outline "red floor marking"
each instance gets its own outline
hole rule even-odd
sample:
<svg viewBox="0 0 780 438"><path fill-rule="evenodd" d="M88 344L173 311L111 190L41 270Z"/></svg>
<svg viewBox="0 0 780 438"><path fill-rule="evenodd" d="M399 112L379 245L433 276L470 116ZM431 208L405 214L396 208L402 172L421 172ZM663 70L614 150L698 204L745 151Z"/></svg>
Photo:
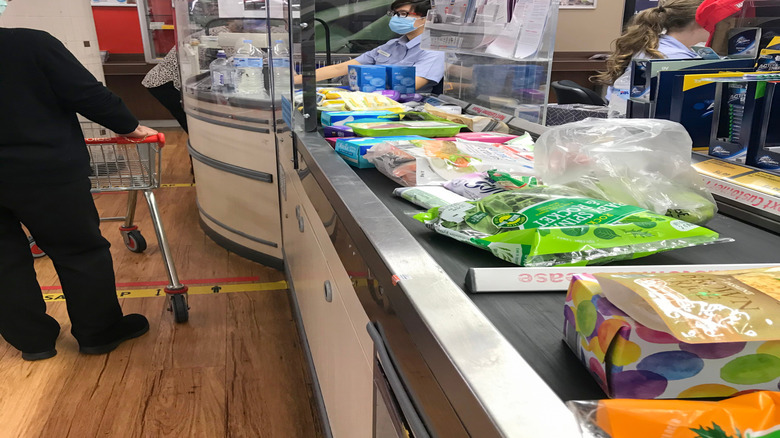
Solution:
<svg viewBox="0 0 780 438"><path fill-rule="evenodd" d="M203 279L179 280L184 284L224 284L250 282L255 282L260 280L260 278L255 276L256 277L235 277L221 278ZM145 282L134 282L118 283L116 284L117 288L141 287L158 286L166 286L170 283L166 281L149 281ZM42 286L41 290L60 290L62 286Z"/></svg>

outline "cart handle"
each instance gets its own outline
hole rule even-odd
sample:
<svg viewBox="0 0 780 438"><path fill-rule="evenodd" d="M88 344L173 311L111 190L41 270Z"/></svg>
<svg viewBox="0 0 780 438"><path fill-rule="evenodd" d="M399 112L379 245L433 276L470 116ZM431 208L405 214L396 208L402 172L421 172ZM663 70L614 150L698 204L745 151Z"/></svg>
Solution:
<svg viewBox="0 0 780 438"><path fill-rule="evenodd" d="M143 138L116 137L108 138L85 138L84 140L86 144L107 144L111 143L122 144L155 143L159 143L159 147L163 147L165 143L165 137L163 133L158 133L158 134L147 136Z"/></svg>

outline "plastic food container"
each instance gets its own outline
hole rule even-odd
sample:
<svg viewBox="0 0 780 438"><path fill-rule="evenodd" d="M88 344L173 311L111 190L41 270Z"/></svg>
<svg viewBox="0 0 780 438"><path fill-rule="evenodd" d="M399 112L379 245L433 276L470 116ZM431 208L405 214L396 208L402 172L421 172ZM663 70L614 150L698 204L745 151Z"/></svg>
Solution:
<svg viewBox="0 0 780 438"><path fill-rule="evenodd" d="M452 137L459 133L461 129L467 127L464 125L446 121L401 121L399 122L357 123L350 123L346 125L352 128L356 135L363 137L385 137L394 136L417 135L431 138L436 137Z"/></svg>

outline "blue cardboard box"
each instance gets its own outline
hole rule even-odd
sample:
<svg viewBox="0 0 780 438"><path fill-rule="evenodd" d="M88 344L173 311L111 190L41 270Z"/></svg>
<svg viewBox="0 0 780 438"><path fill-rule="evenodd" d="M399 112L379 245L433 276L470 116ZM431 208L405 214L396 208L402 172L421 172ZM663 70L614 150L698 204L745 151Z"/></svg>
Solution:
<svg viewBox="0 0 780 438"><path fill-rule="evenodd" d="M396 113L384 110L378 111L326 111L321 114L321 121L323 126L345 125L346 123L359 122L373 122L396 121L400 120L400 116Z"/></svg>
<svg viewBox="0 0 780 438"><path fill-rule="evenodd" d="M386 67L388 88L403 94L413 94L416 90L416 70L414 66L396 66L390 65Z"/></svg>
<svg viewBox="0 0 780 438"><path fill-rule="evenodd" d="M366 160L363 156L371 147L377 144L390 141L428 140L427 138L419 136L397 136L393 137L361 137L345 138L337 140L335 150L346 162L354 167L361 168L374 168L375 166Z"/></svg>
<svg viewBox="0 0 780 438"><path fill-rule="evenodd" d="M379 90L383 90L387 89L387 70L385 66L363 65L350 65L348 71L349 86L352 91L373 92Z"/></svg>

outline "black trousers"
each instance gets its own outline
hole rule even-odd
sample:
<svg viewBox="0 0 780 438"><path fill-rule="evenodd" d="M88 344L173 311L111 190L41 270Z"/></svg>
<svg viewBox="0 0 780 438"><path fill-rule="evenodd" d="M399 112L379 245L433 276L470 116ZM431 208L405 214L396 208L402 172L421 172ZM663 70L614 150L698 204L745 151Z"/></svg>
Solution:
<svg viewBox="0 0 780 438"><path fill-rule="evenodd" d="M151 88L148 88L149 92L165 107L178 122L184 131L188 133L188 129L186 117L181 100L181 92L174 87L173 82L168 82L160 86Z"/></svg>
<svg viewBox="0 0 780 438"><path fill-rule="evenodd" d="M22 351L32 353L53 349L60 328L56 320L46 314L46 306L37 279L27 238L20 225L24 224L38 244L52 260L60 280L72 326L72 333L79 342L93 345L101 341L107 330L121 319L122 313L116 294L112 257L109 251L110 243L100 234L99 217L90 192L90 181L86 178L74 182L28 186L30 185L0 183L0 288L0 334L12 345Z"/></svg>

